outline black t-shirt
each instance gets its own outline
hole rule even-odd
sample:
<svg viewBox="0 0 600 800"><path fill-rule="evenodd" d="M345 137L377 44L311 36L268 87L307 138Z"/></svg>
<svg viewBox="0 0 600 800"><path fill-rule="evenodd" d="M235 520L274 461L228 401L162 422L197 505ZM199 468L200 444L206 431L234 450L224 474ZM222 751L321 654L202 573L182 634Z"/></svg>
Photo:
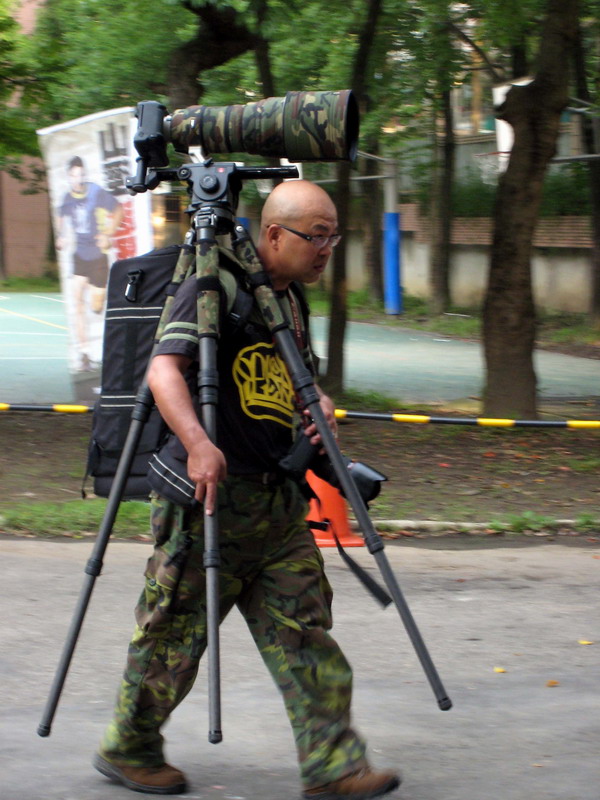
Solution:
<svg viewBox="0 0 600 800"><path fill-rule="evenodd" d="M230 474L246 474L274 470L281 459L291 448L295 408L295 394L288 371L273 342L269 331L262 321L259 310L255 306L247 324L235 333L229 332L225 324L217 345L217 362L219 377L219 397L217 417L217 446L224 452ZM185 280L176 294L169 320L155 354L177 354L186 356L194 361L185 376L198 411L197 396L197 380L199 345L197 330L196 285L195 278Z"/></svg>

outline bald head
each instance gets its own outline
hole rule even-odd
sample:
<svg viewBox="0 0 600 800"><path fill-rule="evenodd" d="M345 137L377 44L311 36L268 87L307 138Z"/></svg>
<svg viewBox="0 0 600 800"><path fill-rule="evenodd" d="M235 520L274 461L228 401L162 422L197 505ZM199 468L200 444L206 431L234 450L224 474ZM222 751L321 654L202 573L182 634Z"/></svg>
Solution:
<svg viewBox="0 0 600 800"><path fill-rule="evenodd" d="M327 193L318 186L308 181L293 180L279 184L268 197L264 205L261 217L261 226L257 250L276 290L283 290L294 280L306 283L315 282L323 272L332 252L331 237L337 234L338 219L335 206ZM315 246L313 237L318 240L324 239L324 244Z"/></svg>
<svg viewBox="0 0 600 800"><path fill-rule="evenodd" d="M293 180L284 182L276 186L267 198L262 211L261 222L263 229L274 223L280 223L292 225L299 223L309 214L316 212L323 213L337 219L336 209L327 192L315 184L304 180Z"/></svg>

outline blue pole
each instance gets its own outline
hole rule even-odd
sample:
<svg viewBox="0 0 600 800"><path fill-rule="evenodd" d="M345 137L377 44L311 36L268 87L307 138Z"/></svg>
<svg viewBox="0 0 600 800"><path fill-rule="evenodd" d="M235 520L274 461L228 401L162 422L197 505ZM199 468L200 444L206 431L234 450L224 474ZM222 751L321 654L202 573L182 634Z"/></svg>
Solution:
<svg viewBox="0 0 600 800"><path fill-rule="evenodd" d="M236 216L236 218L237 222L241 225L247 230L249 230L250 222L248 218L244 216Z"/></svg>
<svg viewBox="0 0 600 800"><path fill-rule="evenodd" d="M385 312L390 315L401 314L403 310L401 278L400 249L401 242L400 225L400 214L396 212L386 212L384 214L384 296Z"/></svg>

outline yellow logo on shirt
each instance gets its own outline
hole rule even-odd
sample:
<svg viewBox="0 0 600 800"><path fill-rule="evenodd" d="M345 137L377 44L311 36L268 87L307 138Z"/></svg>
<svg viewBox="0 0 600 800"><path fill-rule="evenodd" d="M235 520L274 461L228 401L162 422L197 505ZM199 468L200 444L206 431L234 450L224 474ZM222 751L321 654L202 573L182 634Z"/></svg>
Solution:
<svg viewBox="0 0 600 800"><path fill-rule="evenodd" d="M241 406L245 414L254 419L274 421L291 428L294 408L294 393L293 386L284 362L276 352L273 344L259 343L242 349L238 354L233 365L233 376L239 391Z"/></svg>

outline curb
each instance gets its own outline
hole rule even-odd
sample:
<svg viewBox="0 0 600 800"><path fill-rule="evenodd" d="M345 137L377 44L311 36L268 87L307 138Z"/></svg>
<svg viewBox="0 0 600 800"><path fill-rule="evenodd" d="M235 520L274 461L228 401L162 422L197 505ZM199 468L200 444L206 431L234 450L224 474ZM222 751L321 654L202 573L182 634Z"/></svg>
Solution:
<svg viewBox="0 0 600 800"><path fill-rule="evenodd" d="M373 519L373 524L378 533L385 538L401 538L405 536L421 535L439 537L446 535L459 534L476 536L481 535L492 535L515 534L526 536L548 537L557 535L575 537L583 536L600 540L600 520L596 531L585 531L577 530L578 524L576 520L570 519L558 519L549 521L538 530L528 529L513 531L507 522L501 529L497 524L481 522L470 522L427 520L395 519ZM354 530L358 529L357 521L350 519L350 525Z"/></svg>

